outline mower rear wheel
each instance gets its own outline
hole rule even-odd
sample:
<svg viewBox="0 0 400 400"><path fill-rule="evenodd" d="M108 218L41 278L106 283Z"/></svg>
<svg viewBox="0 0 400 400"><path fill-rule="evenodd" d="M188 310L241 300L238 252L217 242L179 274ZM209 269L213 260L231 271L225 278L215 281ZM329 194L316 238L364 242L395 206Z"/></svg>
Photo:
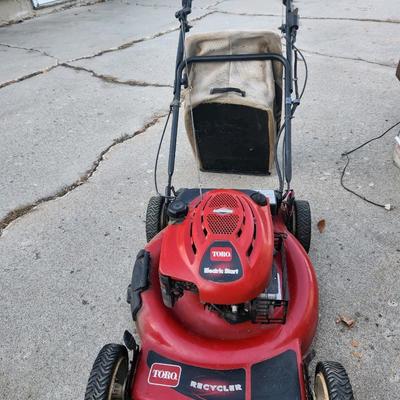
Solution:
<svg viewBox="0 0 400 400"><path fill-rule="evenodd" d="M306 251L308 253L310 248L311 238L311 213L310 206L308 202L303 200L294 200L294 208L292 226L292 231L297 239Z"/></svg>
<svg viewBox="0 0 400 400"><path fill-rule="evenodd" d="M146 237L148 243L166 226L165 219L164 207L165 203L164 198L160 196L154 196L150 198L147 208L146 217Z"/></svg>
<svg viewBox="0 0 400 400"><path fill-rule="evenodd" d="M328 361L326 362L319 362L316 367L314 387L315 400L354 400L354 397L351 384L345 368L340 363Z"/></svg>
<svg viewBox="0 0 400 400"><path fill-rule="evenodd" d="M127 400L126 391L126 387L128 378L129 362L127 350L124 346L117 344L107 344L100 351L94 363L89 377L84 400Z"/></svg>

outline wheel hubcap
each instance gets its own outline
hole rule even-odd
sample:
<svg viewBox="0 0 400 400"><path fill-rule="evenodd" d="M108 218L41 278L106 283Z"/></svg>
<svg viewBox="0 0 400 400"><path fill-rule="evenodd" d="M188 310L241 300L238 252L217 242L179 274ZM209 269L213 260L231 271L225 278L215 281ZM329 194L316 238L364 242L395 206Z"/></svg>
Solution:
<svg viewBox="0 0 400 400"><path fill-rule="evenodd" d="M322 373L321 372L316 375L315 380L314 388L315 396L315 400L329 400L329 394L327 385L324 377Z"/></svg>
<svg viewBox="0 0 400 400"><path fill-rule="evenodd" d="M125 400L125 391L127 379L128 367L127 360L122 357L118 362L113 372L108 398L108 400Z"/></svg>

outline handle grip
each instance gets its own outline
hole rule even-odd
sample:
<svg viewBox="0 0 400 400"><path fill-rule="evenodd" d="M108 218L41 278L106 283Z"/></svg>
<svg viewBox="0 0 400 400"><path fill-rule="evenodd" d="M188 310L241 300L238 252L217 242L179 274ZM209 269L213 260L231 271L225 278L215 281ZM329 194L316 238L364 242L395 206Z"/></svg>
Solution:
<svg viewBox="0 0 400 400"><path fill-rule="evenodd" d="M246 97L246 92L238 88L232 87L225 87L223 88L213 88L210 90L210 94L219 94L231 92L237 93L241 95L242 97Z"/></svg>

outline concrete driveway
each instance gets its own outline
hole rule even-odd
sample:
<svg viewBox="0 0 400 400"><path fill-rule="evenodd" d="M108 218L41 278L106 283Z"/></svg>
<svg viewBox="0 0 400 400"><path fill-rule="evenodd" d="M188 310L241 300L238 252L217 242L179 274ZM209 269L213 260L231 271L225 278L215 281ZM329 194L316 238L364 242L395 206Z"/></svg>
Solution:
<svg viewBox="0 0 400 400"><path fill-rule="evenodd" d="M83 399L88 373L100 347L107 342L120 341L125 328L133 329L125 294L136 253L145 244L144 217L148 199L154 192L152 176L155 152L171 97L177 28L174 13L181 3L177 0L112 1L67 10L0 29L0 392L3 399ZM332 1L298 0L302 22L297 43L307 57L311 74L306 94L294 121L294 184L298 197L310 200L313 213L313 240L310 254L320 282L320 325L314 346L318 360L336 359L346 365L358 400L394 400L400 398L400 173L392 162L394 132L353 154L345 183L375 201L396 206L391 212L368 204L340 188L340 175L344 165L341 153L386 130L400 118L400 88L394 74L400 54L400 11L397 0ZM275 29L281 24L281 1L194 0L193 32L228 29ZM180 135L175 186L197 186L196 166L183 129ZM276 186L276 177L262 178L202 174L200 179L209 186L252 188ZM347 315L356 321L352 329L336 322L338 315ZM165 179L166 145L161 155L160 180ZM324 218L327 228L320 234L316 223Z"/></svg>

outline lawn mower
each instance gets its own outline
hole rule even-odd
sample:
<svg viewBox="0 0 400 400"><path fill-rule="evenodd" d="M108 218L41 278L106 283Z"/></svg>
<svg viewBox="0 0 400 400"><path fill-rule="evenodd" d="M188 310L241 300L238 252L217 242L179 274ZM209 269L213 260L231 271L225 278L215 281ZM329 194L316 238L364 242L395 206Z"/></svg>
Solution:
<svg viewBox="0 0 400 400"><path fill-rule="evenodd" d="M185 36L191 29L187 18L191 11L191 0L184 0L176 16L180 23L173 100L170 107L172 118L168 165L168 181L164 194L152 197L148 205L146 219L147 245L137 255L127 295L140 347L129 330L124 333L124 344L108 344L102 348L93 366L85 394L85 400L172 400L185 399L208 400L218 399L241 400L350 400L354 398L348 376L344 368L337 362L321 362L317 363L313 387L308 370L314 354L310 347L317 328L318 312L318 290L315 272L308 256L311 236L311 214L308 202L296 199L290 184L292 177L291 150L291 121L305 88L299 93L297 71L299 59L305 63L304 57L294 44L299 23L298 10L293 8L291 0L284 0L286 18L280 29L286 45L286 57L282 53L280 34L266 31L218 32ZM186 131L200 170L208 172L269 175L274 167L279 181L279 189L217 189L201 187L175 190L173 184L179 115L183 97ZM169 121L169 115L161 138L160 147Z"/></svg>

